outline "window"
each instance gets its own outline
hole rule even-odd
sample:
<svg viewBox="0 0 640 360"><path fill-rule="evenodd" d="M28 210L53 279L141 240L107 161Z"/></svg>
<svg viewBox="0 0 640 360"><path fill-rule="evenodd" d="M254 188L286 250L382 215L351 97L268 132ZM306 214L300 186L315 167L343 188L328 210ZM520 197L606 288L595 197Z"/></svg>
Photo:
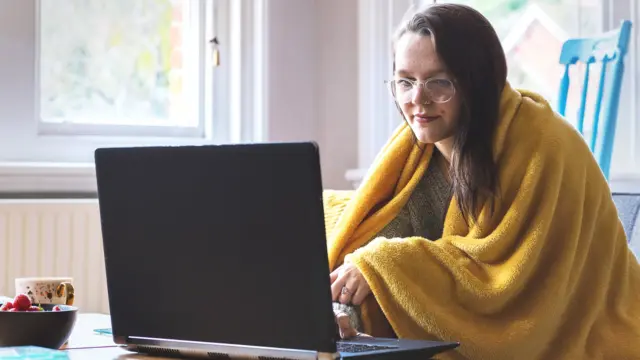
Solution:
<svg viewBox="0 0 640 360"><path fill-rule="evenodd" d="M0 48L4 55L0 59L0 192L90 192L95 190L93 156L95 148L121 146L157 146L260 141L263 135L264 77L265 6L262 0L16 0L0 2ZM219 44L215 47L209 42L215 38Z"/></svg>
<svg viewBox="0 0 640 360"><path fill-rule="evenodd" d="M39 122L41 134L62 133L84 135L88 134L111 135L160 135L204 137L205 108L210 105L205 101L206 84L210 84L212 73L204 70L212 65L205 56L206 50L205 31L213 25L206 22L205 12L212 3L189 0L41 0L39 14Z"/></svg>

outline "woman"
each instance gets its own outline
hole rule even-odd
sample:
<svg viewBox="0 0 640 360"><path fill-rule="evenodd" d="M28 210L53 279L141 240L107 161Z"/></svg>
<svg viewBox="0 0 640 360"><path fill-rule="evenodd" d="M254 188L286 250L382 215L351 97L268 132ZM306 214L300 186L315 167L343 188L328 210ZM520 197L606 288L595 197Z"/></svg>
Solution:
<svg viewBox="0 0 640 360"><path fill-rule="evenodd" d="M499 39L488 21L477 11L458 4L431 5L401 25L394 40L394 75L389 87L405 120L381 151L359 189L354 192L325 192L325 207L333 299L342 337L350 337L362 331L370 335L457 341L462 345L443 357L461 359L640 359L640 266L628 247L606 180L581 136L537 94L512 89L508 83L506 61Z"/></svg>

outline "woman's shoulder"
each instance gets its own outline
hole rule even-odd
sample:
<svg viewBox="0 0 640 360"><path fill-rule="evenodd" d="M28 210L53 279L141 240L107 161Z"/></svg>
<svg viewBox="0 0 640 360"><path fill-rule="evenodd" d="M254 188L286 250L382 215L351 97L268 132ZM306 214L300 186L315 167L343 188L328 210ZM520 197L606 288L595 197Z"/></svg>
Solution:
<svg viewBox="0 0 640 360"><path fill-rule="evenodd" d="M577 156L591 154L583 136L577 130L574 125L556 111L547 100L538 95L531 93L526 93L522 97L522 102L511 125L507 139L508 143L505 150L520 150L538 154L558 157L563 155L572 156Z"/></svg>
<svg viewBox="0 0 640 360"><path fill-rule="evenodd" d="M539 95L523 93L509 122L504 124L509 126L502 129L500 147L497 148L496 158L503 180L514 184L524 181L524 176L530 176L530 181L541 176L548 176L545 181L559 181L562 176L578 176L591 178L601 176L601 171L595 159L584 138L573 125L552 108L550 104Z"/></svg>

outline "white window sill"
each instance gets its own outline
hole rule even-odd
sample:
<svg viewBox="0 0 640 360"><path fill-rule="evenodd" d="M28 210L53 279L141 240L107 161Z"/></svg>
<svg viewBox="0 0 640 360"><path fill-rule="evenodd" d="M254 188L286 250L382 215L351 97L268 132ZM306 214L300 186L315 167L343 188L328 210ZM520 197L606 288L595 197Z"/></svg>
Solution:
<svg viewBox="0 0 640 360"><path fill-rule="evenodd" d="M95 193L97 189L94 164L90 163L46 163L24 162L0 162L0 193L4 194L19 193L41 194L44 193L61 193L65 194L76 193Z"/></svg>

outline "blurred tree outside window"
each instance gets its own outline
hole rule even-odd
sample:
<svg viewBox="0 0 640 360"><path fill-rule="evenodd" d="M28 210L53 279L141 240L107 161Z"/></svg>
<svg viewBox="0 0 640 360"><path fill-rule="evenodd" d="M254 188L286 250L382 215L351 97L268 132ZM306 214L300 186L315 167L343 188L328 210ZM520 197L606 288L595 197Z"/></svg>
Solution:
<svg viewBox="0 0 640 360"><path fill-rule="evenodd" d="M186 34L192 34L195 26L188 15L189 8L199 0L41 0L39 16L39 40L40 122L51 124L66 124L173 127L199 127L200 119L188 108L202 106L195 95L184 90L198 87L196 79L200 76L196 61L188 62L185 54L196 54L195 49L187 49Z"/></svg>

